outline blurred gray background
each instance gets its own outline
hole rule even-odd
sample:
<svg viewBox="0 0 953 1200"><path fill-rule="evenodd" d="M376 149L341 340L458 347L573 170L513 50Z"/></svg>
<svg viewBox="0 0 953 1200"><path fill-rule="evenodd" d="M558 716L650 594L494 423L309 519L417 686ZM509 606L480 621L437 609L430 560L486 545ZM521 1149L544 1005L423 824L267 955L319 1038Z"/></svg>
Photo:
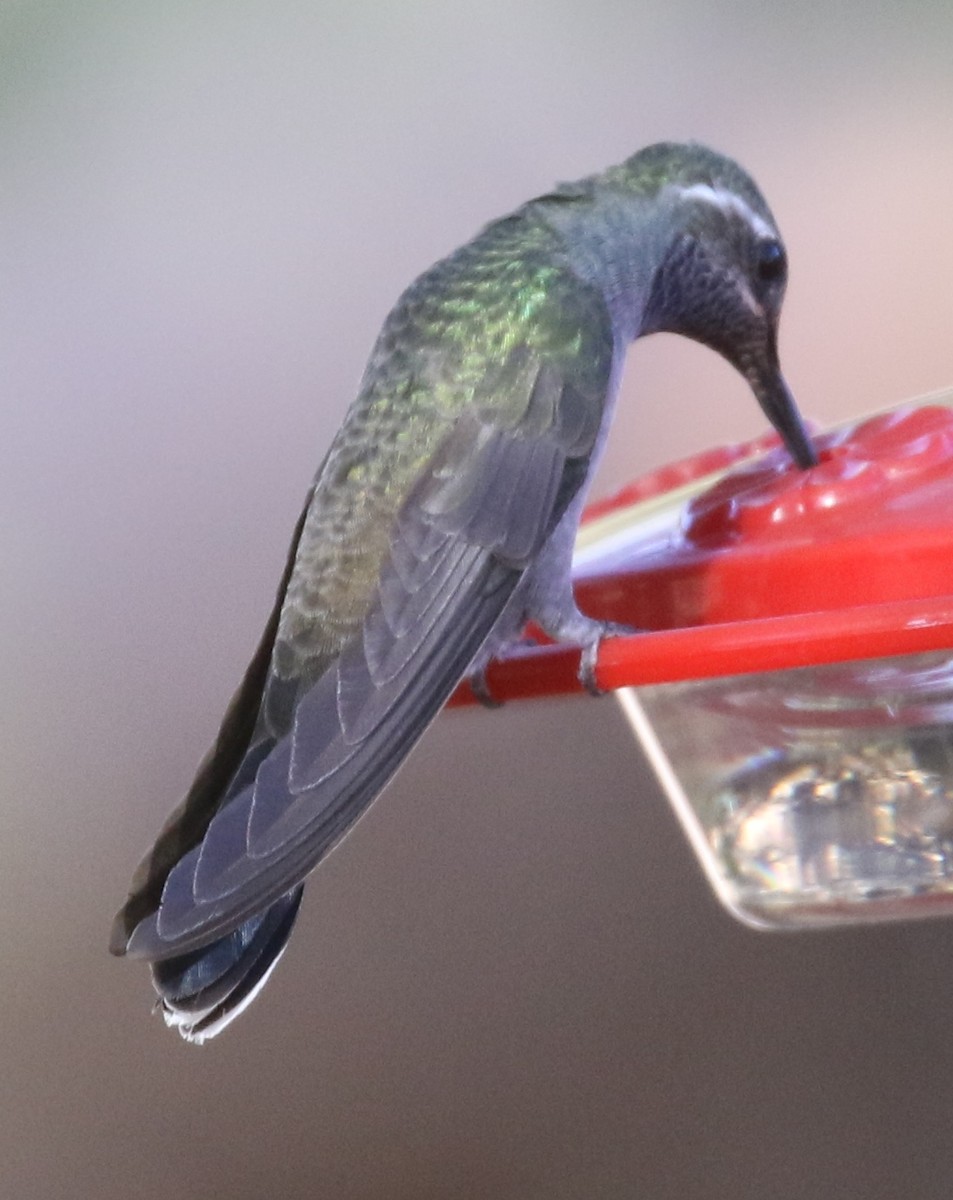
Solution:
<svg viewBox="0 0 953 1200"><path fill-rule="evenodd" d="M443 716L384 798L312 882L291 948L259 1002L221 1039L197 1051L152 1019L146 970L107 957L108 926L136 861L187 784L263 626L305 487L351 397L377 327L404 284L484 223L553 183L599 169L657 138L698 137L738 157L759 179L787 236L792 266L781 353L802 409L825 424L953 382L953 97L951 5L703 3L699 0L394 2L4 0L0 8L0 289L3 394L0 445L0 663L0 1196L15 1198L503 1198L948 1198L953 1184L953 924L774 937L747 932L716 908L612 701L547 703ZM707 350L659 337L634 349L599 492L678 455L761 432L766 424L739 379Z"/></svg>

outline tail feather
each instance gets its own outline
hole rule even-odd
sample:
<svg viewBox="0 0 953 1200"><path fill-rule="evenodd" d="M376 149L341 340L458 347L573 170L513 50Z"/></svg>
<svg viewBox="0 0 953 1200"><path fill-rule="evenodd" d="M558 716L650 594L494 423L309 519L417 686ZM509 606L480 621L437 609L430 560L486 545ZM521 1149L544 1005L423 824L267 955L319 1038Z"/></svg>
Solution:
<svg viewBox="0 0 953 1200"><path fill-rule="evenodd" d="M229 934L195 951L152 963L153 983L159 997L157 1004L167 1025L177 1029L184 1039L198 1044L220 1032L248 1006L266 982L285 948L296 918L303 891L303 884L278 899L263 913L250 918Z"/></svg>

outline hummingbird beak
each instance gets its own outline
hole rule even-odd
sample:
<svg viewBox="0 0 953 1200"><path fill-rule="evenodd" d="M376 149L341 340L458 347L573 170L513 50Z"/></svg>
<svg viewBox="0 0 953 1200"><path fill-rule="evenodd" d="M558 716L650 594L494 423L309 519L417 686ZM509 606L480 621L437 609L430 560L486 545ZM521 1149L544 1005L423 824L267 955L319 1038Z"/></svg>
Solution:
<svg viewBox="0 0 953 1200"><path fill-rule="evenodd" d="M743 372L754 392L763 411L782 438L787 449L795 463L804 470L817 465L819 460L790 391L780 371L775 339L772 333L766 354L757 356L744 365Z"/></svg>

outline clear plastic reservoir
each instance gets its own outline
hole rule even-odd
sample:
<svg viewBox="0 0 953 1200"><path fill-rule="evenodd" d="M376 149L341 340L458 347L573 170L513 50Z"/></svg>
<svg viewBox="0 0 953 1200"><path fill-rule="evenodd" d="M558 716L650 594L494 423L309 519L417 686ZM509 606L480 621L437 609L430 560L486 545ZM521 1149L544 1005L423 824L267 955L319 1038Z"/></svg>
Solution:
<svg viewBox="0 0 953 1200"><path fill-rule="evenodd" d="M893 919L953 910L953 654L933 653L629 689L618 693L718 896L739 918L759 926L794 926Z"/></svg>

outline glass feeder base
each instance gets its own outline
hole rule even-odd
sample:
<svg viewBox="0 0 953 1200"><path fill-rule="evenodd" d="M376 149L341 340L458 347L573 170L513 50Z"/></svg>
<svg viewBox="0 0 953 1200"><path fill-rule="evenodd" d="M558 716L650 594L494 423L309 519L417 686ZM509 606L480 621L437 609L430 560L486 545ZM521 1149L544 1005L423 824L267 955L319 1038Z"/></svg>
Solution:
<svg viewBox="0 0 953 1200"><path fill-rule="evenodd" d="M618 692L623 709L636 731L719 898L741 921L761 927L800 927L915 918L953 912L953 658L945 652L643 688Z"/></svg>

